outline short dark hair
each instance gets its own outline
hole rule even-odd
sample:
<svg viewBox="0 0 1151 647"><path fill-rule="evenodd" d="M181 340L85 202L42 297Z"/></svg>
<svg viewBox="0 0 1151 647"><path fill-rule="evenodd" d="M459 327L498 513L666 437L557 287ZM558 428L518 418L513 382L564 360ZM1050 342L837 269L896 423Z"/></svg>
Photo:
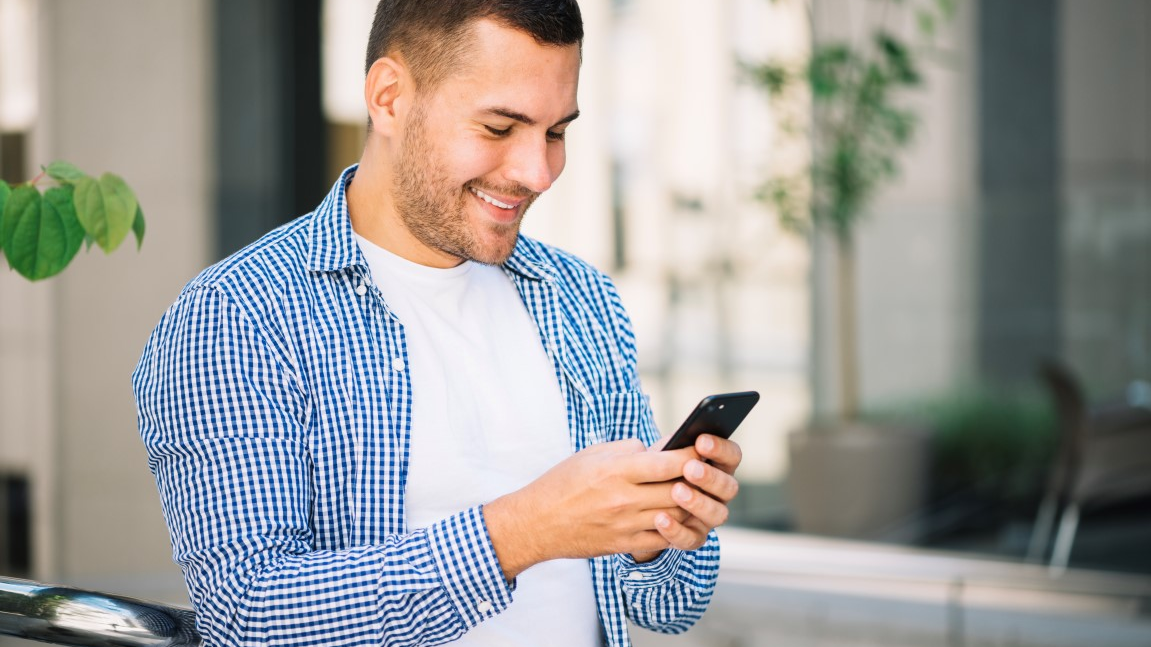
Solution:
<svg viewBox="0 0 1151 647"><path fill-rule="evenodd" d="M398 51L411 71L417 88L432 88L445 78L450 71L462 63L470 43L464 35L475 21L486 18L529 34L540 44L559 46L582 44L583 26L581 14L576 0L379 0L368 42L365 75L378 59Z"/></svg>

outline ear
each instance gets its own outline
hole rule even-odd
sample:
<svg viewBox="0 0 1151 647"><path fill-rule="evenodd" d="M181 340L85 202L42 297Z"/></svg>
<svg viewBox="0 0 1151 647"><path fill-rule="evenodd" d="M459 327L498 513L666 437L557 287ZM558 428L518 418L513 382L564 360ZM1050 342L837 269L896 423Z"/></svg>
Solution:
<svg viewBox="0 0 1151 647"><path fill-rule="evenodd" d="M365 80L365 101L368 113L372 123L372 130L384 136L390 136L396 134L397 111L402 112L402 105L408 99L412 86L406 66L395 58L384 57L375 61L369 71Z"/></svg>

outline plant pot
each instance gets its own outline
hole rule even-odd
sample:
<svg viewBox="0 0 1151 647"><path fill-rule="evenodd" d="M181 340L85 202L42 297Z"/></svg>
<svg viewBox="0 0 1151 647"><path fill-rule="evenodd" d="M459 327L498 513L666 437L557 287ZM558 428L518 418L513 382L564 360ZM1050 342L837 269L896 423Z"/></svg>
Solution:
<svg viewBox="0 0 1151 647"><path fill-rule="evenodd" d="M888 428L873 424L856 422L808 429L789 435L790 474L789 487L796 528L798 532L849 538L909 542L918 538L922 524L922 510L926 496L929 453L929 435L923 431L904 427Z"/></svg>

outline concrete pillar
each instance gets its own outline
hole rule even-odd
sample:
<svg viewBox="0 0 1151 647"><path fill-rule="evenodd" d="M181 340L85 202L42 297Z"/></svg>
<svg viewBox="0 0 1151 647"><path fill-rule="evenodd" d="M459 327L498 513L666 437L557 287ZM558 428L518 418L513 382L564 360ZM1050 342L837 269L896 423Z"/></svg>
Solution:
<svg viewBox="0 0 1151 647"><path fill-rule="evenodd" d="M1060 167L1059 36L1061 28L1057 0L1022 0L1001 3L993 0L980 3L979 34L979 178L982 203L979 231L978 287L979 291L978 356L982 377L1001 382L1031 382L1040 361L1059 352L1060 326Z"/></svg>
<svg viewBox="0 0 1151 647"><path fill-rule="evenodd" d="M322 112L321 69L321 0L216 0L210 4L213 18L208 44L216 51L214 70L216 123L214 165L217 171L217 204L215 258L220 258L252 242L276 226L309 212L323 199L330 187L326 178L327 130Z"/></svg>

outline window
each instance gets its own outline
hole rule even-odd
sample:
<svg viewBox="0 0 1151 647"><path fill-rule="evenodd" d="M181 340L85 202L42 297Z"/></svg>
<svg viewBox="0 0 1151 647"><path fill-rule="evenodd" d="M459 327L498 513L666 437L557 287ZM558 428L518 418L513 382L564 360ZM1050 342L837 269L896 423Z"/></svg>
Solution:
<svg viewBox="0 0 1151 647"><path fill-rule="evenodd" d="M28 479L25 475L4 474L0 476L0 574L27 577L31 572L31 551L30 547L31 529L30 496Z"/></svg>

